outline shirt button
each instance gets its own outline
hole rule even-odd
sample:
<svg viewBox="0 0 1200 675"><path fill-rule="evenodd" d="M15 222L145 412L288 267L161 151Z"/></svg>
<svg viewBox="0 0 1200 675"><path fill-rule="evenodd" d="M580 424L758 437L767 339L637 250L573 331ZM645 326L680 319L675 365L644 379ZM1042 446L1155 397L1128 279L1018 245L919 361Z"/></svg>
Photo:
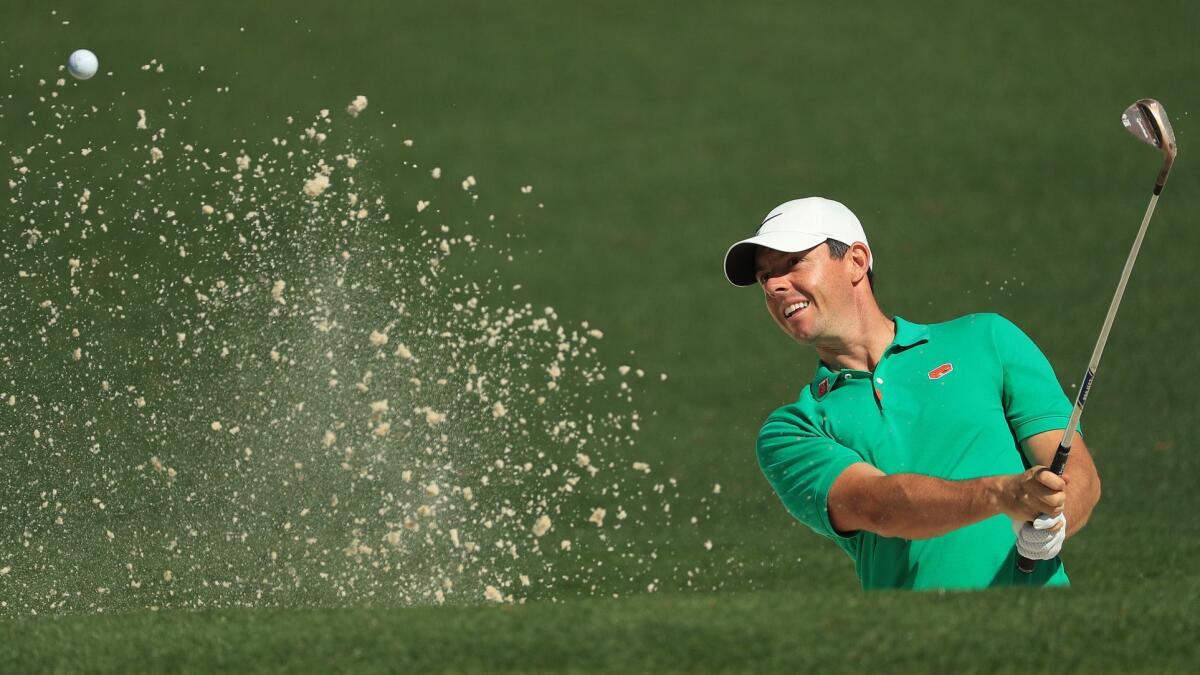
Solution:
<svg viewBox="0 0 1200 675"><path fill-rule="evenodd" d="M876 378L876 383L882 385L884 382L885 381L881 378Z"/></svg>
<svg viewBox="0 0 1200 675"><path fill-rule="evenodd" d="M847 373L843 375L843 379L849 380L853 376L849 373Z"/></svg>

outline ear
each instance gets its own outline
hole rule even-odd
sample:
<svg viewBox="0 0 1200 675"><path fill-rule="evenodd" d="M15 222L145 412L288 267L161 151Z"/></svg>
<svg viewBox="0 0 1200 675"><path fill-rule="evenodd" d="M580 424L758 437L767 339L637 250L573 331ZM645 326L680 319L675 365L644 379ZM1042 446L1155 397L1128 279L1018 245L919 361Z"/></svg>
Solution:
<svg viewBox="0 0 1200 675"><path fill-rule="evenodd" d="M852 282L856 285L867 277L869 270L870 252L866 245L860 242L857 242L851 245L845 257L851 268L851 276Z"/></svg>

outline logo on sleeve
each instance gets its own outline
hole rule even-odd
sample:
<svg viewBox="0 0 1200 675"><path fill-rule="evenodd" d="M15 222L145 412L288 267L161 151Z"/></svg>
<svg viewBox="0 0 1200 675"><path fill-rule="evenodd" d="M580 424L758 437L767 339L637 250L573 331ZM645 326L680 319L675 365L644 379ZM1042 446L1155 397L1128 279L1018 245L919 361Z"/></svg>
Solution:
<svg viewBox="0 0 1200 675"><path fill-rule="evenodd" d="M943 377L953 371L953 365L950 363L945 363L930 371L928 374L929 379L933 380L937 380Z"/></svg>

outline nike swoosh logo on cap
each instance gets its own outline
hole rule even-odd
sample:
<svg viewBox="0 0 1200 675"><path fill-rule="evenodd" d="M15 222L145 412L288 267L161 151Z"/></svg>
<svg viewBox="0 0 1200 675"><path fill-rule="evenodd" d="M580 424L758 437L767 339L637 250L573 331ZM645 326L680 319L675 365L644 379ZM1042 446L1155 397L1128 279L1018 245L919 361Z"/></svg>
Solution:
<svg viewBox="0 0 1200 675"><path fill-rule="evenodd" d="M768 216L760 225L759 231L761 231L762 227L769 221L784 214L781 212Z"/></svg>

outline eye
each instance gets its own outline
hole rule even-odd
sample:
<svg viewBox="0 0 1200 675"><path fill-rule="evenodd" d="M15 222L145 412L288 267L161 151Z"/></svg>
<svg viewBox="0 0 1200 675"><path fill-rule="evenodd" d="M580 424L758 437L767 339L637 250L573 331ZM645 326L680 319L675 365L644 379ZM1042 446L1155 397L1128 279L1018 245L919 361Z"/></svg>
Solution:
<svg viewBox="0 0 1200 675"><path fill-rule="evenodd" d="M794 256L789 259L789 267L793 267L797 265L801 262L803 258L799 256Z"/></svg>

